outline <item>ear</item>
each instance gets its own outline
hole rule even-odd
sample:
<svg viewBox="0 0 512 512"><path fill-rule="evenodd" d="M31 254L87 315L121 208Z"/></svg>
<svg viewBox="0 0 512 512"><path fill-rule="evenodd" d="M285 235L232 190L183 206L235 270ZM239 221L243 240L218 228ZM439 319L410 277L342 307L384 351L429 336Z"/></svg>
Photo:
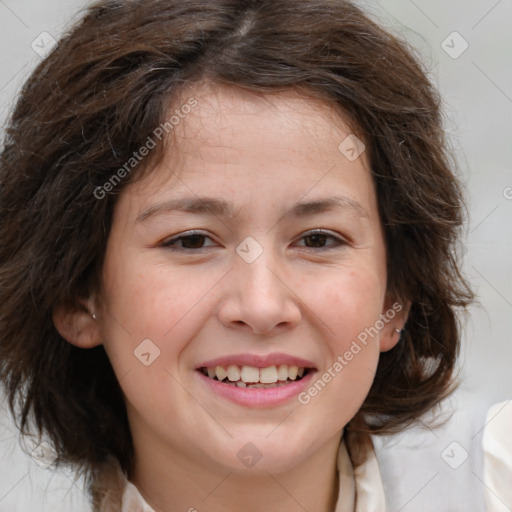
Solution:
<svg viewBox="0 0 512 512"><path fill-rule="evenodd" d="M399 301L387 294L384 303L384 307L381 316L384 326L381 331L380 340L380 351L385 352L391 350L399 341L401 336L401 332L407 321L411 305L410 301Z"/></svg>
<svg viewBox="0 0 512 512"><path fill-rule="evenodd" d="M53 321L56 328L60 335L70 343L80 348L92 348L101 344L102 340L100 326L97 319L93 315L95 310L92 299L75 305L68 304L56 306L53 312Z"/></svg>

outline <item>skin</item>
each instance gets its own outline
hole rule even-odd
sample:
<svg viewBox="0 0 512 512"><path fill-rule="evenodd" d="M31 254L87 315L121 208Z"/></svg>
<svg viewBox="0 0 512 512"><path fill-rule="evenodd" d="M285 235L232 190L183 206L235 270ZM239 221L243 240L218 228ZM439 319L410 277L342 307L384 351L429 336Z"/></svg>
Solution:
<svg viewBox="0 0 512 512"><path fill-rule="evenodd" d="M90 313L60 310L55 314L55 325L68 341L85 348L103 343L124 393L135 450L135 468L131 479L155 511L208 510L212 512L242 510L255 512L276 510L321 512L334 509L338 490L336 459L343 428L361 406L372 384L380 352L394 347L407 314L397 314L306 406L293 399L280 406L253 408L235 404L215 394L201 382L195 369L201 362L234 353L267 354L280 352L310 360L321 375L348 349L355 338L390 309L394 301L386 293L387 278L385 245L375 190L365 153L351 163L337 148L352 131L346 122L329 104L289 91L263 96L231 87L202 84L191 92L200 104L176 126L166 157L149 175L123 189L116 206L103 269L102 297L92 296L84 304ZM138 222L137 217L160 203L185 196L219 197L234 204L235 218L180 211L160 211ZM294 203L333 196L345 196L358 203L364 213L345 206L295 219L290 213ZM234 249L249 235L264 249L253 263L246 263ZM133 354L143 339L150 339L160 351L159 357L146 367ZM263 455L256 465L247 469L236 455L250 441ZM189 245L200 249L185 249L179 241L165 248L162 243L196 229L207 237ZM331 237L312 239L304 234L313 229L324 229Z"/></svg>

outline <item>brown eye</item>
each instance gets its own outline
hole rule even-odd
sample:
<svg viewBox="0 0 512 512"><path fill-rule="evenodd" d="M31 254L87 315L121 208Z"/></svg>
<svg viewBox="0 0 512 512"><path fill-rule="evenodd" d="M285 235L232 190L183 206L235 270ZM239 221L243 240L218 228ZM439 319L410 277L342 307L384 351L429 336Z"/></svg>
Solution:
<svg viewBox="0 0 512 512"><path fill-rule="evenodd" d="M303 238L306 242L306 246L318 248L319 247L324 247L326 242L327 236L328 235L320 234L313 234Z"/></svg>
<svg viewBox="0 0 512 512"><path fill-rule="evenodd" d="M332 249L347 244L344 240L336 236L323 231L311 231L302 236L301 239L305 241L305 247L309 249ZM326 245L329 240L333 240L335 244Z"/></svg>

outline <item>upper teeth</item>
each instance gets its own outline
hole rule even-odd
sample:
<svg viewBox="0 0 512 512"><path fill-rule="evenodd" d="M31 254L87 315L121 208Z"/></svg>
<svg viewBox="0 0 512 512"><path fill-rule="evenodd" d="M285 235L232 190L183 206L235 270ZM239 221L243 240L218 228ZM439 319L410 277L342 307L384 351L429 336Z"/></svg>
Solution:
<svg viewBox="0 0 512 512"><path fill-rule="evenodd" d="M263 384L275 383L279 381L293 380L304 375L305 368L294 366L283 365L260 368L249 366L230 365L226 368L219 366L206 368L209 378L217 377L220 382L227 377L229 381L233 382L240 381L247 383L265 383Z"/></svg>

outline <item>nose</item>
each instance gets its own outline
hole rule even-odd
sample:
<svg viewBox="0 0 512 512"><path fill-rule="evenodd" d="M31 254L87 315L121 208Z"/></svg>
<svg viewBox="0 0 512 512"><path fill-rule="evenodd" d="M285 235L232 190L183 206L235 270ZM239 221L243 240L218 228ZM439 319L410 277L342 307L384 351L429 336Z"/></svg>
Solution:
<svg viewBox="0 0 512 512"><path fill-rule="evenodd" d="M263 250L262 254L250 264L235 254L234 268L229 274L229 280L226 284L226 291L217 314L222 324L231 329L238 329L260 335L273 336L295 327L301 321L301 313L300 300L294 289L291 271L267 250Z"/></svg>

